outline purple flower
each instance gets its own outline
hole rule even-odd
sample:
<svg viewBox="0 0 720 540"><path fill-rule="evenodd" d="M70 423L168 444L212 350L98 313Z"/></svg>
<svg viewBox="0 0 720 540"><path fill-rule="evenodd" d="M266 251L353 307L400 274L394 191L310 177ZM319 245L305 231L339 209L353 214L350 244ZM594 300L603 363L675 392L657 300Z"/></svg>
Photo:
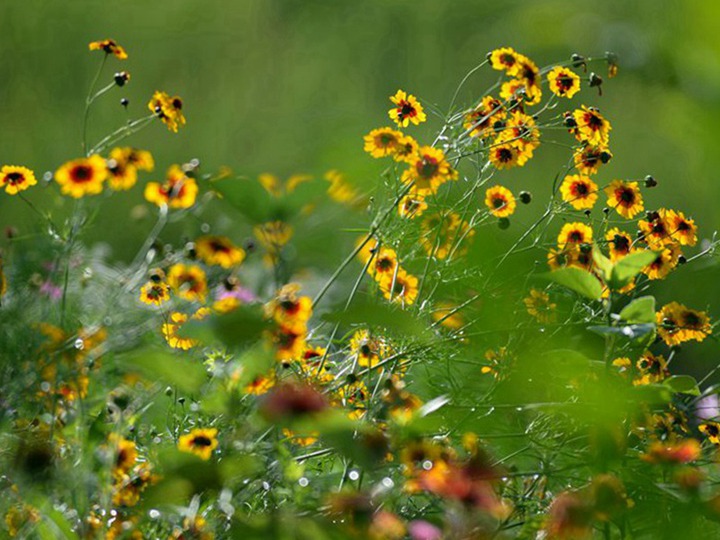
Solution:
<svg viewBox="0 0 720 540"><path fill-rule="evenodd" d="M440 540L442 537L442 531L434 525L426 521L420 520L409 522L408 527L410 535L413 540Z"/></svg>

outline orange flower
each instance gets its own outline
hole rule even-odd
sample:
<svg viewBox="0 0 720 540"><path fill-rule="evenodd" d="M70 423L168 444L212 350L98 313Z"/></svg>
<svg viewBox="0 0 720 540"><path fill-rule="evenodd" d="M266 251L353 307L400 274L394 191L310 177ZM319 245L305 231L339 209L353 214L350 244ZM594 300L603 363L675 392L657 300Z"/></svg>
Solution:
<svg viewBox="0 0 720 540"><path fill-rule="evenodd" d="M112 39L106 39L102 40L89 43L89 50L103 50L107 54L113 54L116 58L120 60L124 60L128 58L128 56L124 48Z"/></svg>

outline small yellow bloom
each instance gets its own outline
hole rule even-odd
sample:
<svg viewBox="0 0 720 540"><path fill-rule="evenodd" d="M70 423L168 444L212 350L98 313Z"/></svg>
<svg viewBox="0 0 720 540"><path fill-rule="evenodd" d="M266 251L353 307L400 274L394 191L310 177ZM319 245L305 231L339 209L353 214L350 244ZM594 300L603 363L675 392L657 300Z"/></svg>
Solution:
<svg viewBox="0 0 720 540"><path fill-rule="evenodd" d="M576 125L575 130L575 136L581 142L586 142L591 145L600 146L607 146L609 139L609 131L612 129L610 124L600 113L596 108L583 106L571 113Z"/></svg>
<svg viewBox="0 0 720 540"><path fill-rule="evenodd" d="M179 437L178 442L178 449L183 452L195 454L204 460L209 460L213 451L218 445L217 432L219 431L215 428L196 428L189 433Z"/></svg>
<svg viewBox="0 0 720 540"><path fill-rule="evenodd" d="M205 272L198 266L179 263L169 268L168 273L168 283L175 293L180 297L190 301L204 302L207 292L207 282Z"/></svg>
<svg viewBox="0 0 720 540"><path fill-rule="evenodd" d="M136 463L138 456L137 449L135 443L126 439L116 434L111 434L109 438L109 444L111 449L114 453L113 473L118 474L122 474L128 472Z"/></svg>
<svg viewBox="0 0 720 540"><path fill-rule="evenodd" d="M563 200L568 203L576 210L591 209L595 204L598 198L598 186L588 176L580 175L567 175L560 187Z"/></svg>
<svg viewBox="0 0 720 540"><path fill-rule="evenodd" d="M37 184L37 181L32 170L21 166L4 165L0 171L0 189L4 187L7 194L14 195L29 188L29 187Z"/></svg>
<svg viewBox="0 0 720 540"><path fill-rule="evenodd" d="M390 118L400 127L407 127L409 123L413 123L414 125L418 125L426 120L426 116L421 105L413 95L409 95L404 91L398 90L395 95L390 98L395 107L391 108L388 113Z"/></svg>
<svg viewBox="0 0 720 540"><path fill-rule="evenodd" d="M246 255L244 250L234 245L229 238L222 236L202 236L196 240L195 244L198 257L208 265L218 265L223 268L228 269L240 265L244 260Z"/></svg>
<svg viewBox="0 0 720 540"><path fill-rule="evenodd" d="M380 283L380 288L385 298L390 301L402 304L404 306L412 305L418 297L418 278L409 274L404 269L399 269L395 275L385 279Z"/></svg>
<svg viewBox="0 0 720 540"><path fill-rule="evenodd" d="M621 180L614 180L611 184L604 189L608 198L607 203L608 206L615 209L621 216L627 219L631 219L644 209L643 199L637 182L625 182Z"/></svg>
<svg viewBox="0 0 720 540"><path fill-rule="evenodd" d="M601 164L605 164L610 161L612 155L606 146L596 146L587 144L578 148L574 153L574 160L575 166L581 174L588 175L597 174Z"/></svg>
<svg viewBox="0 0 720 540"><path fill-rule="evenodd" d="M409 162L410 167L403 172L401 179L406 184L413 184L415 189L421 193L432 193L436 192L439 186L446 182L457 178L457 171L454 170L447 161L443 151L429 146L424 146L419 149Z"/></svg>
<svg viewBox="0 0 720 540"><path fill-rule="evenodd" d="M548 294L544 292L533 288L530 291L530 295L523 300L528 313L532 316L539 322L545 324L551 323L555 321L556 314L555 312L557 305L551 302Z"/></svg>
<svg viewBox="0 0 720 540"><path fill-rule="evenodd" d="M516 208L516 200L512 193L507 188L497 185L486 190L485 203L490 213L494 216L500 218L504 218L508 217L514 213Z"/></svg>
<svg viewBox="0 0 720 540"><path fill-rule="evenodd" d="M108 173L105 159L95 154L87 158L82 158L67 162L58 169L55 173L55 179L61 187L61 192L74 198L80 198L86 195L95 195L101 193L103 189L103 182L107 177Z"/></svg>
<svg viewBox="0 0 720 540"><path fill-rule="evenodd" d="M198 341L190 338L179 337L178 333L179 329L186 323L189 317L185 314L177 312L172 312L168 318L168 322L163 324L162 329L162 333L169 346L176 349L187 350L198 345ZM210 312L209 308L200 308L191 318L194 320L201 320L207 316Z"/></svg>
<svg viewBox="0 0 720 540"><path fill-rule="evenodd" d="M150 172L154 169L154 160L151 153L147 151L130 147L116 147L111 150L109 154L109 158L114 160L119 163L132 165L138 170Z"/></svg>
<svg viewBox="0 0 720 540"><path fill-rule="evenodd" d="M388 127L384 127L373 130L364 137L364 151L369 153L373 158L380 158L392 155L397 151L400 141L403 137L403 133Z"/></svg>
<svg viewBox="0 0 720 540"><path fill-rule="evenodd" d="M168 285L162 282L156 282L150 281L141 288L140 300L144 303L149 305L153 304L159 306L169 300L170 296L170 289Z"/></svg>
<svg viewBox="0 0 720 540"><path fill-rule="evenodd" d="M579 76L569 69L564 67L555 67L547 74L547 80L552 93L560 97L572 98L580 89L580 80Z"/></svg>
<svg viewBox="0 0 720 540"><path fill-rule="evenodd" d="M198 187L196 181L190 177L177 165L173 165L167 170L166 181L162 184L152 181L145 186L144 196L147 201L160 206L166 205L171 208L180 209L184 209L189 208L195 204L198 192Z"/></svg>
<svg viewBox="0 0 720 540"><path fill-rule="evenodd" d="M164 122L170 131L177 132L179 127L185 125L186 121L182 111L183 107L183 103L181 98L177 96L170 97L167 93L160 91L156 91L149 102L148 105L149 110L155 114Z"/></svg>
<svg viewBox="0 0 720 540"><path fill-rule="evenodd" d="M468 130L471 137L487 138L494 136L497 130L496 125L505 119L506 114L501 101L491 96L485 96L477 107L465 116L463 127Z"/></svg>
<svg viewBox="0 0 720 540"><path fill-rule="evenodd" d="M115 41L111 39L105 39L103 40L97 41L89 43L89 50L103 50L107 54L113 54L116 58L120 60L124 60L128 58L128 56L124 48Z"/></svg>
<svg viewBox="0 0 720 540"><path fill-rule="evenodd" d="M511 48L507 47L503 47L492 51L489 56L490 63L493 69L501 71L505 71L507 75L513 77L517 75L520 67L519 62L521 55Z"/></svg>
<svg viewBox="0 0 720 540"><path fill-rule="evenodd" d="M665 342L669 346L673 346L691 340L702 341L712 333L712 327L707 313L688 308L685 306L676 302L672 302L662 307L656 315L656 321L658 334Z"/></svg>
<svg viewBox="0 0 720 540"><path fill-rule="evenodd" d="M575 222L571 223L568 223L563 226L557 240L559 248L564 248L571 245L578 246L582 244L591 244L593 237L593 231L591 227L580 222Z"/></svg>

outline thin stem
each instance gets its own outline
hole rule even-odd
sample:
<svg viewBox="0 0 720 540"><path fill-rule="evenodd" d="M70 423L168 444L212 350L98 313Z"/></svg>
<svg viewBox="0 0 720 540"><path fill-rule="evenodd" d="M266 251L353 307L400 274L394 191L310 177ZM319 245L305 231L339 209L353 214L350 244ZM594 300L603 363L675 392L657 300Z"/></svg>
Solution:
<svg viewBox="0 0 720 540"><path fill-rule="evenodd" d="M93 93L105 64L109 54L105 54L92 82L86 98L85 107L83 117L82 147L83 155L89 155L87 152L87 131L90 109L95 97Z"/></svg>

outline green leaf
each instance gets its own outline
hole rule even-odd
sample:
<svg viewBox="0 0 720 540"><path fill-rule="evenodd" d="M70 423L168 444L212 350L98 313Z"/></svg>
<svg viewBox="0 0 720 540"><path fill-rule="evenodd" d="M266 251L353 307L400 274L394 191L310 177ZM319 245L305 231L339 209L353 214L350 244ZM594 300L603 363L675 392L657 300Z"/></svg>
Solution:
<svg viewBox="0 0 720 540"><path fill-rule="evenodd" d="M584 270L573 267L569 267L559 269L542 275L552 281L570 289L592 300L600 300L602 293L602 286L599 280L592 274Z"/></svg>
<svg viewBox="0 0 720 540"><path fill-rule="evenodd" d="M620 289L626 285L647 266L654 261L657 255L654 251L643 251L632 253L619 260L614 266L608 283L613 290Z"/></svg>
<svg viewBox="0 0 720 540"><path fill-rule="evenodd" d="M196 339L203 343L207 344L217 340L230 349L237 349L257 342L270 324L265 318L262 307L258 305L243 305L226 314L213 314L201 320L190 320L182 326L178 333L182 337L187 337Z"/></svg>
<svg viewBox="0 0 720 540"><path fill-rule="evenodd" d="M600 271L604 280L607 281L609 280L613 269L613 265L609 258L603 255L599 248L596 245L593 249L593 259L597 267Z"/></svg>
<svg viewBox="0 0 720 540"><path fill-rule="evenodd" d="M118 357L117 362L121 366L140 370L148 379L175 386L183 392L192 393L196 392L207 379L206 369L201 365L191 361L187 358L182 358L169 351L158 350L149 348L145 348Z"/></svg>
<svg viewBox="0 0 720 540"><path fill-rule="evenodd" d="M677 393L683 393L698 396L700 395L700 391L697 382L692 376L686 375L678 375L667 378L663 383Z"/></svg>
<svg viewBox="0 0 720 540"><path fill-rule="evenodd" d="M655 308L656 304L654 296L645 296L636 299L631 302L622 309L619 315L623 320L632 323L655 323Z"/></svg>

